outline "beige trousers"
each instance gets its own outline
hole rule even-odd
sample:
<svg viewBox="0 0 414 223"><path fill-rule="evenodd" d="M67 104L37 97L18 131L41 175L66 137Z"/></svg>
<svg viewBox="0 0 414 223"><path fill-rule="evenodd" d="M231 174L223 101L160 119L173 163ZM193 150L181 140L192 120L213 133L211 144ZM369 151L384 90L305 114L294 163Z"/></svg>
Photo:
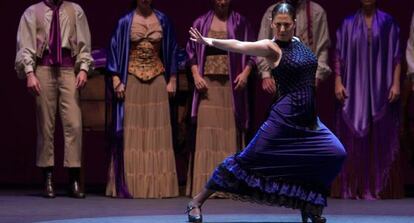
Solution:
<svg viewBox="0 0 414 223"><path fill-rule="evenodd" d="M79 92L75 85L76 77L73 68L56 68L40 66L35 71L40 83L41 91L40 96L36 96L36 111L37 133L37 154L36 165L39 167L47 167L54 166L54 137L56 112L58 109L62 121L62 125L64 133L64 167L81 167L82 125L79 97Z"/></svg>

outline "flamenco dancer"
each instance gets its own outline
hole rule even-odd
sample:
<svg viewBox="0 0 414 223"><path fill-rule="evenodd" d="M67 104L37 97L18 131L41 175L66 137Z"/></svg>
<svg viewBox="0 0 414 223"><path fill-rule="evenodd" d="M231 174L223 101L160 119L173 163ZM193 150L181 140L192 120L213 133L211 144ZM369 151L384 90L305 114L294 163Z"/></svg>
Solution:
<svg viewBox="0 0 414 223"><path fill-rule="evenodd" d="M202 222L201 206L216 191L228 193L232 198L270 205L279 206L296 209L300 209L303 222L325 223L327 218L322 217L323 208L327 206L327 190L334 179L340 171L346 156L344 147L334 134L317 118L315 107L315 74L317 67L317 59L310 49L293 36L295 25L295 10L293 6L287 3L278 3L272 11L272 27L274 31L274 39L254 42L245 42L229 39L216 39L202 36L197 29L190 28L191 41L225 50L255 56L264 57L269 65L272 74L277 81L280 98L272 106L269 116L248 145L242 152L226 158L216 169L203 190L190 201L187 207L188 218L189 222Z"/></svg>

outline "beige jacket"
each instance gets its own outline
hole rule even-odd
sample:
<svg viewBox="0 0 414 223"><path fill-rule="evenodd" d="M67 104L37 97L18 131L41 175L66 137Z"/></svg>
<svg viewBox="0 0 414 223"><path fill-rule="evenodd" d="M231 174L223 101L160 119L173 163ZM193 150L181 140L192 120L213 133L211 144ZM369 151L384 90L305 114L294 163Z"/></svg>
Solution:
<svg viewBox="0 0 414 223"><path fill-rule="evenodd" d="M35 70L36 66L36 59L41 58L44 51L48 49L49 37L49 32L53 13L51 9L42 2L29 6L21 17L17 35L17 52L15 62L15 68L18 74L18 77L24 79L27 73ZM61 30L62 48L70 49L72 57L76 57L75 69L76 73L80 70L90 71L93 66L93 60L91 54L91 38L87 19L81 7L75 3L64 1L60 8L60 24Z"/></svg>

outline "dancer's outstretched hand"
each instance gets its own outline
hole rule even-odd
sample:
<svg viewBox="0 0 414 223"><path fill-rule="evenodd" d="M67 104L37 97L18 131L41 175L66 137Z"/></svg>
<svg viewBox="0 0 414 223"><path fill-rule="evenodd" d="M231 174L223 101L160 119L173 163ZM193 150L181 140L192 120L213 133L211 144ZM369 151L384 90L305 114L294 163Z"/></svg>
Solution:
<svg viewBox="0 0 414 223"><path fill-rule="evenodd" d="M190 36L190 40L191 40L198 43L206 45L212 46L212 39L207 37L202 36L202 34L195 28L191 27L189 31L191 38Z"/></svg>
<svg viewBox="0 0 414 223"><path fill-rule="evenodd" d="M273 77L267 77L262 79L262 89L266 92L272 95L276 93L276 85L275 81Z"/></svg>

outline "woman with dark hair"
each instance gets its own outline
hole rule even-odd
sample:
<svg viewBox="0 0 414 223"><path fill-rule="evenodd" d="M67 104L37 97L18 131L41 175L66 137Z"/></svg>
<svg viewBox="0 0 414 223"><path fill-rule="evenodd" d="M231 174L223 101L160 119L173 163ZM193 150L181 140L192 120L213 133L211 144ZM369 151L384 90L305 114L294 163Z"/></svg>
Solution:
<svg viewBox="0 0 414 223"><path fill-rule="evenodd" d="M163 13L151 7L152 0L135 0L136 8L125 16L120 19L111 40L107 61L107 69L112 76L114 96L113 117L114 139L112 145L111 162L106 194L109 196L141 198L158 198L178 196L178 184L173 150L168 97L174 95L176 88L176 74L177 68L176 53L177 47L174 30L170 21Z"/></svg>
<svg viewBox="0 0 414 223"><path fill-rule="evenodd" d="M301 210L303 223L310 219L315 223L323 223L327 220L321 216L323 209L327 204L327 189L340 170L346 155L344 148L340 142L335 136L317 117L315 107L315 74L317 67L317 59L310 49L293 36L295 25L295 11L293 7L285 2L275 6L272 15L272 27L275 31L274 40L262 40L255 42L243 42L232 39L221 40L202 36L197 29L191 28L190 32L192 41L224 50L256 56L265 57L272 74L277 80L280 97L272 107L269 116L250 143L241 153L228 157L217 168L201 193L195 196L187 207L189 222L202 222L201 206L211 194L217 191L228 193L235 198L270 205L281 206Z"/></svg>
<svg viewBox="0 0 414 223"><path fill-rule="evenodd" d="M187 195L193 196L199 193L211 175L215 168L223 159L241 149L242 145L243 134L247 128L249 115L248 110L247 80L251 70L255 64L254 59L249 56L228 52L189 41L186 48L195 85L192 109L192 117L197 120L196 141L194 158L189 169L187 188ZM194 21L193 26L200 30L206 36L225 39L229 38L250 41L256 40L246 18L230 8L231 0L210 0L213 4L213 9L202 15Z"/></svg>
<svg viewBox="0 0 414 223"><path fill-rule="evenodd" d="M375 0L361 0L361 9L353 15L346 18L337 32L337 38L335 59L337 65L335 71L336 75L335 92L338 102L336 118L336 133L347 149L349 158L345 164L342 172L333 184L332 193L334 197L361 199L399 198L403 196L403 185L399 168L398 156L400 148L399 141L400 92L401 52L399 38L399 27L395 20L388 14L378 9Z"/></svg>
<svg viewBox="0 0 414 223"><path fill-rule="evenodd" d="M277 2L286 2L293 5L296 10L296 17L297 19L295 29L295 35L299 38L301 42L308 46L314 53L318 61L318 65L316 73L316 87L328 78L331 73L331 70L328 64L328 53L330 46L330 41L327 17L325 10L316 2L308 0L281 0ZM271 17L272 11L277 3L275 3L268 7L262 18L258 38L259 40L264 39L273 39L273 33L271 26L272 19ZM260 58L258 58L258 68L262 78L262 87L267 93L274 94L276 90L274 80L269 73L265 71L267 64Z"/></svg>

